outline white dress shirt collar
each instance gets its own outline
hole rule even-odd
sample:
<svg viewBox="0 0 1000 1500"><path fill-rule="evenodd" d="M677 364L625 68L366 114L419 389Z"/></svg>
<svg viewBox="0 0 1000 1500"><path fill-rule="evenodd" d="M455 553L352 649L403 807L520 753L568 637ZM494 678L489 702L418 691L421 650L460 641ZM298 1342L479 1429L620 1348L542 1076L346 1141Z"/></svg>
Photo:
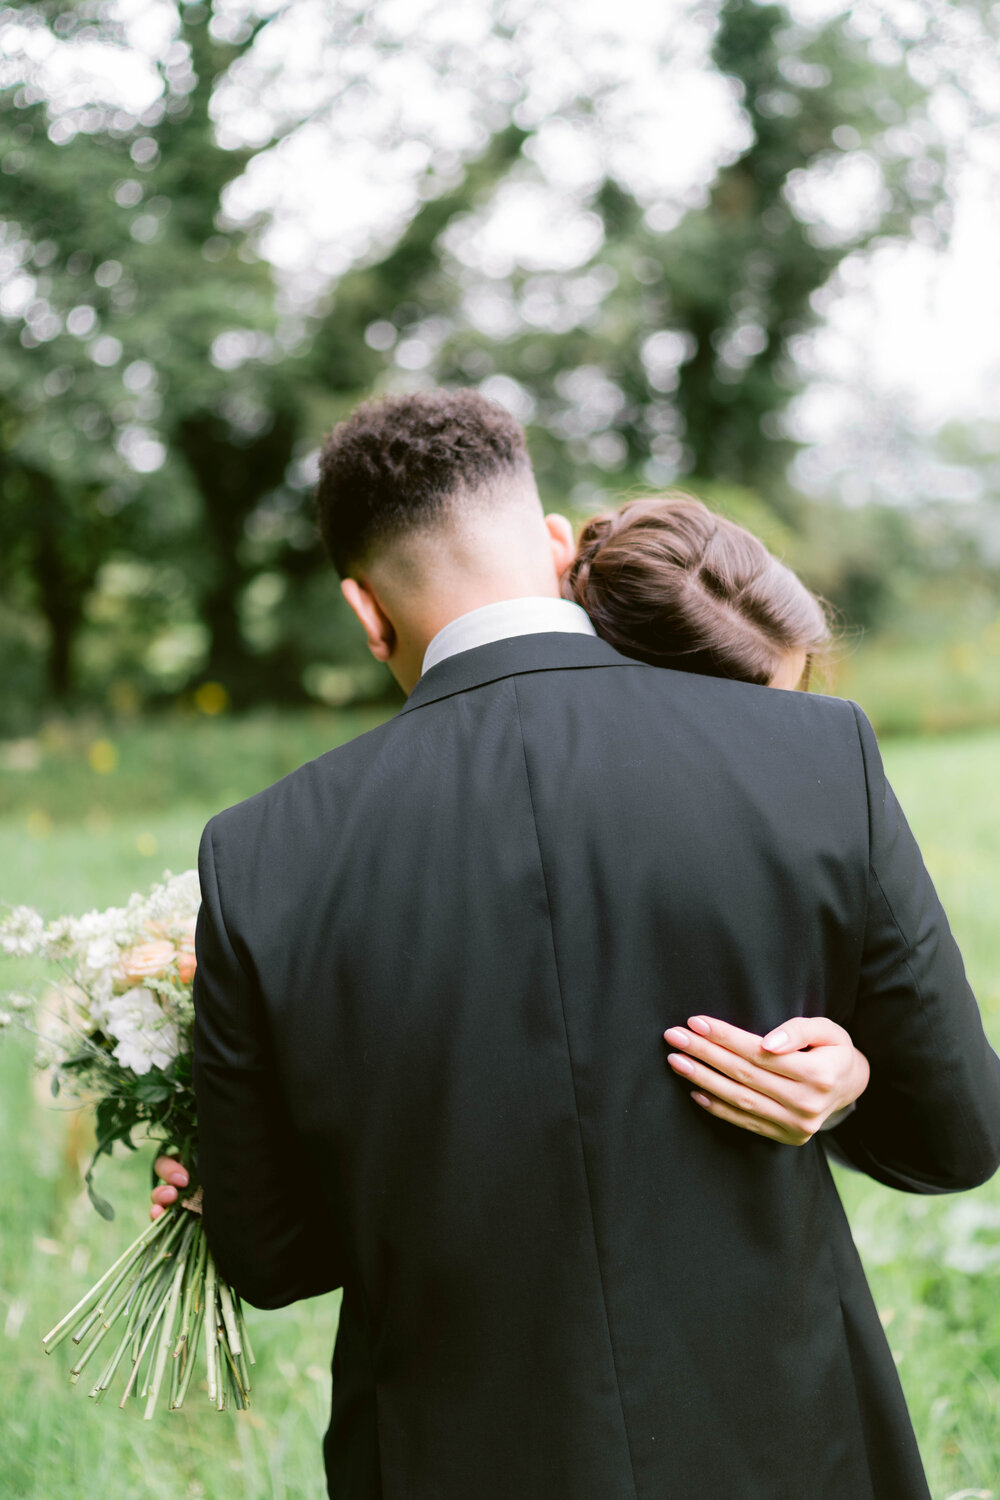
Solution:
<svg viewBox="0 0 1000 1500"><path fill-rule="evenodd" d="M506 600L481 607L452 620L435 635L428 646L422 664L423 674L448 657L493 642L517 636L548 632L573 633L594 636L596 632L588 616L580 606L567 600L548 597L528 597Z"/></svg>

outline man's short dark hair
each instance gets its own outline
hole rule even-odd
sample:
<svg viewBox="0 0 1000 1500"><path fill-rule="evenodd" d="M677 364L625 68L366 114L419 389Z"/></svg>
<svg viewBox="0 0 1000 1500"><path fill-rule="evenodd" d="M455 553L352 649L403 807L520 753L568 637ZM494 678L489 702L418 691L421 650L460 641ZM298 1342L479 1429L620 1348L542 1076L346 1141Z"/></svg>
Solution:
<svg viewBox="0 0 1000 1500"><path fill-rule="evenodd" d="M331 432L322 449L316 503L321 534L337 572L344 578L367 559L373 549L440 518L454 496L486 486L498 479L531 473L523 428L508 412L473 389L431 390L365 402Z"/></svg>

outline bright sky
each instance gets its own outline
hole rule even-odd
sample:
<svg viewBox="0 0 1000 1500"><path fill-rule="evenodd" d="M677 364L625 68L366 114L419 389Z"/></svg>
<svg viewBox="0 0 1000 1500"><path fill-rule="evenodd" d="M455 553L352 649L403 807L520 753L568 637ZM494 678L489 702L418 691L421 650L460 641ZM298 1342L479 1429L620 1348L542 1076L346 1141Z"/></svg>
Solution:
<svg viewBox="0 0 1000 1500"><path fill-rule="evenodd" d="M350 8L330 1L220 0L215 24L223 34L253 11L279 13L216 96L221 142L261 146L275 125L307 119L288 141L257 156L226 197L225 211L234 221L263 210L271 217L260 248L275 264L292 300L308 300L373 244L389 238L417 204L416 180L429 161L458 164L516 96L521 123L545 121L530 146L530 163L499 192L490 213L452 230L448 245L458 265L487 277L525 270L573 269L595 249L596 222L586 208L586 193L607 169L621 175L648 207L651 223L666 229L705 191L715 169L745 145L747 128L731 89L706 64L711 32L695 0L546 0L508 0L499 7L514 36L507 44L491 35L489 0L384 0L369 9L368 36L345 46L336 34ZM852 443L879 459L872 413L924 428L948 421L996 418L994 393L1000 362L1000 61L946 0L864 2L853 7L851 25L889 62L898 36L918 37L926 9L934 10L950 62L961 61L962 90L943 84L934 92L934 121L953 148L955 223L951 246L943 257L917 241L851 258L824 299L824 325L796 353L812 384L795 409L796 430L815 446L798 471L807 487L822 486ZM127 47L56 43L40 30L17 26L6 31L7 77L19 49L30 57L59 113L106 101L139 113L159 96L155 57L184 73L173 0L115 0L127 35ZM816 173L793 194L795 210L835 238L866 217L880 188L878 170L864 152L850 152L836 173ZM596 81L603 93L591 126L569 124L558 112ZM791 10L802 24L843 11L835 0L793 0ZM970 125L971 102L994 123Z"/></svg>

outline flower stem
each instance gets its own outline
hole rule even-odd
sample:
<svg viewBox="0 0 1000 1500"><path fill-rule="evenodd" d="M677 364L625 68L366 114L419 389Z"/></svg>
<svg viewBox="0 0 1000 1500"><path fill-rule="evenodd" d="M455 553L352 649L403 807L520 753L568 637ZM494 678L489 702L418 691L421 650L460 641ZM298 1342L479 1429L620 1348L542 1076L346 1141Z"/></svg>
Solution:
<svg viewBox="0 0 1000 1500"><path fill-rule="evenodd" d="M77 1303L41 1341L47 1352L51 1353L71 1332L77 1319L83 1311L89 1310L92 1301L97 1299L106 1284L126 1261L132 1257L139 1247L152 1241L164 1228L167 1215L163 1215L150 1225L84 1295Z"/></svg>
<svg viewBox="0 0 1000 1500"><path fill-rule="evenodd" d="M185 1287L180 1326L173 1357L177 1359L182 1353L188 1337L192 1307L197 1289L201 1285L204 1272L205 1257L207 1252L207 1241L200 1221L196 1221L194 1261L192 1270Z"/></svg>
<svg viewBox="0 0 1000 1500"><path fill-rule="evenodd" d="M166 1302L162 1329L155 1359L144 1416L145 1421L152 1418L164 1375L176 1317L182 1282L187 1268L194 1225L190 1222L185 1228L177 1255L177 1261Z"/></svg>
<svg viewBox="0 0 1000 1500"><path fill-rule="evenodd" d="M247 1361L251 1366L255 1364L255 1360L245 1321L241 1300L238 1295L234 1293L234 1301L241 1338L241 1342Z"/></svg>
<svg viewBox="0 0 1000 1500"><path fill-rule="evenodd" d="M229 1388L238 1409L243 1410L249 1407L249 1401L247 1393L242 1384L241 1378L232 1354L227 1345L225 1351L228 1366Z"/></svg>
<svg viewBox="0 0 1000 1500"><path fill-rule="evenodd" d="M202 1304L204 1299L207 1241L201 1221L196 1223L194 1262L185 1290L181 1328L174 1351L174 1369L170 1402L170 1409L177 1410L183 1404L194 1370L198 1346L202 1330Z"/></svg>
<svg viewBox="0 0 1000 1500"><path fill-rule="evenodd" d="M229 1346L234 1356L239 1355L242 1351L235 1313L229 1287L225 1281L220 1279L218 1283L219 1297L226 1334Z"/></svg>
<svg viewBox="0 0 1000 1500"><path fill-rule="evenodd" d="M130 1325L125 1331L115 1352L104 1369L95 1385L89 1393L90 1397L98 1401L102 1399L111 1382L132 1337L132 1331Z"/></svg>
<svg viewBox="0 0 1000 1500"><path fill-rule="evenodd" d="M195 1368L198 1349L202 1328L201 1318L194 1322L192 1336L185 1347L184 1360L184 1367L181 1374L176 1394L171 1401L171 1408L176 1410L182 1406Z"/></svg>
<svg viewBox="0 0 1000 1500"><path fill-rule="evenodd" d="M215 1302L216 1272L213 1258L209 1252L206 1259L204 1316L208 1393L209 1402L215 1405L219 1397L218 1344Z"/></svg>
<svg viewBox="0 0 1000 1500"><path fill-rule="evenodd" d="M140 1329L150 1308L166 1290L172 1276L172 1268L169 1263L173 1257L174 1247L185 1227L184 1221L178 1218L170 1234L147 1261L137 1288L137 1301L132 1320Z"/></svg>
<svg viewBox="0 0 1000 1500"><path fill-rule="evenodd" d="M168 1406L174 1411L182 1406L194 1375L201 1336L204 1332L208 1400L221 1412L230 1401L240 1410L248 1407L254 1357L239 1296L219 1275L199 1216L170 1210L147 1227L45 1339L47 1350L71 1336L79 1354L69 1376L73 1384L113 1329L116 1344L88 1395L100 1403L127 1353L130 1367L119 1405L124 1408L131 1394L145 1401L144 1420L151 1420L162 1393L169 1359L171 1367Z"/></svg>
<svg viewBox="0 0 1000 1500"><path fill-rule="evenodd" d="M96 1320L102 1320L100 1329L69 1374L74 1381L93 1351L124 1309L133 1286L141 1276L143 1269L143 1259L147 1246L140 1246L135 1256L125 1265L111 1284L102 1293L98 1306L72 1336L72 1343L80 1345ZM112 1299L124 1281L126 1284L126 1292L112 1308Z"/></svg>
<svg viewBox="0 0 1000 1500"><path fill-rule="evenodd" d="M123 1409L136 1381L142 1359L150 1343L166 1307L166 1298L159 1303L158 1308L149 1321L148 1326L137 1353L134 1359L131 1373L129 1377L119 1405Z"/></svg>

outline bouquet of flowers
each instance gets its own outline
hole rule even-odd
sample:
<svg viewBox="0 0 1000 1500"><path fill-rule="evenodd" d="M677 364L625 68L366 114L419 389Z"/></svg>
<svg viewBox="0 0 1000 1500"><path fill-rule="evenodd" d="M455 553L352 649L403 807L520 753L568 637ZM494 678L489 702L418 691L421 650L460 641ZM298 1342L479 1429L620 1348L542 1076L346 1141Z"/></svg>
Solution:
<svg viewBox="0 0 1000 1500"><path fill-rule="evenodd" d="M34 909L19 906L0 922L0 949L10 955L42 957L60 972L42 998L10 994L0 1025L16 1020L38 1038L40 1065L51 1069L51 1090L96 1110L96 1149L85 1179L92 1204L103 1217L112 1220L115 1211L94 1187L94 1166L119 1141L135 1151L134 1130L144 1129L162 1152L178 1151L187 1164L197 1160L195 1105L192 1084L194 928L200 898L197 871L169 876L146 897L135 893L124 907L46 922ZM182 1406L192 1378L202 1333L209 1402L222 1411L230 1398L239 1409L247 1406L253 1359L239 1298L216 1271L202 1226L199 1191L195 1190L149 1225L42 1341L48 1353L70 1338L77 1355L69 1376L74 1384L100 1350L91 1397L100 1402L120 1371L125 1379L120 1406L132 1395L146 1400L144 1418L151 1418L164 1388L172 1411Z"/></svg>

